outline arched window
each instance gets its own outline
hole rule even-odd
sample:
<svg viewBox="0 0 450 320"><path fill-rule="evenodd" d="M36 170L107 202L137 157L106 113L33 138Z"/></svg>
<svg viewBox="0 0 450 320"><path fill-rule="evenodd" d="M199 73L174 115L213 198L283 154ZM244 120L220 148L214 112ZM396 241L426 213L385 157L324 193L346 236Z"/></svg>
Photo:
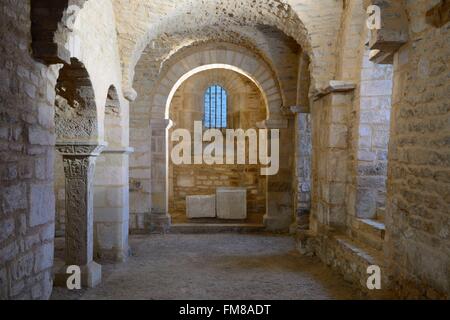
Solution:
<svg viewBox="0 0 450 320"><path fill-rule="evenodd" d="M207 128L227 128L227 93L221 86L217 85L213 85L208 88L205 93L204 98L204 126Z"/></svg>

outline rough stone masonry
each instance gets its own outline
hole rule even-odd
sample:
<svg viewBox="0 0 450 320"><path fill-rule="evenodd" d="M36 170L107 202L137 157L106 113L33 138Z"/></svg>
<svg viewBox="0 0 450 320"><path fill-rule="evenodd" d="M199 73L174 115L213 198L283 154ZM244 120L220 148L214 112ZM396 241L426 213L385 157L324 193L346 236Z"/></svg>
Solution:
<svg viewBox="0 0 450 320"><path fill-rule="evenodd" d="M74 257L82 258L83 276L101 282L100 265L105 262L125 263L130 259L129 235L176 231L175 215L186 217L185 196L215 194L217 187L246 188L248 213L258 215L257 226L269 232L290 232L301 254L317 256L367 295L382 297L387 291L397 298L450 299L450 129L449 6L446 0L399 1L395 0L230 0L212 1L190 0L118 0L24 1L0 0L0 299L48 299L52 293L57 266L71 263ZM280 168L275 176L261 177L258 166L177 166L169 161L170 144L168 139L171 128L188 127L204 115L204 93L209 85L222 85L229 93L227 120L234 127L280 130ZM382 291L377 293L366 289L367 266L379 265L382 275ZM368 30L366 9L370 5L380 6L381 29ZM66 242L62 261L55 257L55 238Z"/></svg>

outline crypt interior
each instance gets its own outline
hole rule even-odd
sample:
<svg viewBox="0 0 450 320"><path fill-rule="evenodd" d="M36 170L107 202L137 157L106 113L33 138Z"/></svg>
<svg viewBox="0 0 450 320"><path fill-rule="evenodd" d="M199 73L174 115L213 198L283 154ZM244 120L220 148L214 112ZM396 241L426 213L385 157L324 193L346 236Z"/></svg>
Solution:
<svg viewBox="0 0 450 320"><path fill-rule="evenodd" d="M450 299L450 4L444 0L77 0L0 1L0 300L34 299ZM268 148L258 146L260 152L279 156L275 174L261 175L268 163L176 163L171 155L177 152L177 132L183 130L195 141L197 122L203 132L208 129L225 135L229 128L268 133ZM71 291L66 288L67 266L80 266L82 290ZM368 288L368 267L376 265L381 270L381 288ZM371 29L366 8L380 6L381 27ZM189 156L205 154L206 145L198 151L188 140ZM249 136L243 155L248 159L252 151Z"/></svg>

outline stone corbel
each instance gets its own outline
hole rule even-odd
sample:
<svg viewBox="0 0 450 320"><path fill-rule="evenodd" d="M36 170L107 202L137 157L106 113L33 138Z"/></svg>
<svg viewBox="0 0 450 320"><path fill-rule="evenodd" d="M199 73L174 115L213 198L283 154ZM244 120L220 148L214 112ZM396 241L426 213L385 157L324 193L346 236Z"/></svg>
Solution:
<svg viewBox="0 0 450 320"><path fill-rule="evenodd" d="M355 90L356 86L356 84L352 82L346 81L332 80L330 81L329 81L327 86L321 89L315 94L314 99L314 100L318 100L327 95L331 93L338 92L346 92Z"/></svg>
<svg viewBox="0 0 450 320"><path fill-rule="evenodd" d="M133 88L126 88L128 89L124 89L123 92L125 99L129 101L130 102L132 102L136 100L138 94L137 93Z"/></svg>
<svg viewBox="0 0 450 320"><path fill-rule="evenodd" d="M369 47L371 51L370 60L375 63L382 64L392 64L394 53L407 42L409 37L408 22L407 16L402 1L394 0L371 0L370 5L377 5L381 10L381 28L377 29L371 30L370 34Z"/></svg>

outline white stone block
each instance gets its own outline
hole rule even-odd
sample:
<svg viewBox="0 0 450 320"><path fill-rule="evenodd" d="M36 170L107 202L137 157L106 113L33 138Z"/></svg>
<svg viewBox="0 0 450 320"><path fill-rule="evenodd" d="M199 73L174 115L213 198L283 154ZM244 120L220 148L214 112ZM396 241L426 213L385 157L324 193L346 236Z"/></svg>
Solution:
<svg viewBox="0 0 450 320"><path fill-rule="evenodd" d="M247 218L247 190L244 188L236 188L229 187L225 188L218 188L216 191L216 197L217 217L220 219L234 219L238 220Z"/></svg>
<svg viewBox="0 0 450 320"><path fill-rule="evenodd" d="M205 218L212 217L212 218L216 217L216 195L196 195L194 196L186 196L186 210L188 218Z"/></svg>

